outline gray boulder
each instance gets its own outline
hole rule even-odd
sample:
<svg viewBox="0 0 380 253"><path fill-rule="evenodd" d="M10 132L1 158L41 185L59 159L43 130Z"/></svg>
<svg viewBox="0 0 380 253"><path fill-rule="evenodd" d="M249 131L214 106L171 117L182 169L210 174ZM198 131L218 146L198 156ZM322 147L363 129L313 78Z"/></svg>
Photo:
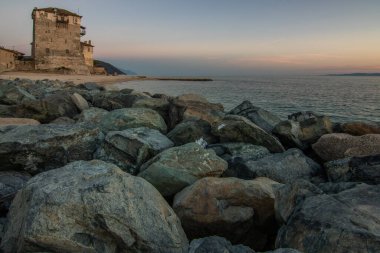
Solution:
<svg viewBox="0 0 380 253"><path fill-rule="evenodd" d="M188 253L255 253L255 251L246 246L242 245L232 245L231 242L222 237L216 236L212 236L208 237L197 239L192 240L190 244Z"/></svg>
<svg viewBox="0 0 380 253"><path fill-rule="evenodd" d="M145 95L137 94L131 94L131 92L126 93L121 91L104 91L102 92L98 92L94 94L91 98L91 104L95 107L101 108L110 111L123 108L131 108L135 101L142 98L146 98L146 96Z"/></svg>
<svg viewBox="0 0 380 253"><path fill-rule="evenodd" d="M239 165L228 170L230 176L246 179L252 179L258 177L267 177L281 183L290 183L297 179L311 180L316 176L315 181L322 174L322 170L321 166L308 157L304 155L302 151L297 149L290 149L285 152L266 156L258 160L249 160L245 162L241 162Z"/></svg>
<svg viewBox="0 0 380 253"><path fill-rule="evenodd" d="M379 222L380 218L380 185L352 184L342 183L345 185L335 184L323 184L322 190L322 194L311 194L299 200L295 207L286 220L286 224L280 228L276 241L276 247L287 247L294 248L302 252L329 253L358 252L380 252L380 226Z"/></svg>
<svg viewBox="0 0 380 253"><path fill-rule="evenodd" d="M288 148L299 148L303 150L308 149L310 145L316 142L322 135L332 133L333 131L333 125L329 117L324 116L316 114L312 112L299 112L288 116L288 120L281 122L275 126L272 132L278 137L283 145Z"/></svg>
<svg viewBox="0 0 380 253"><path fill-rule="evenodd" d="M92 124L96 125L100 123L102 119L108 112L109 111L99 108L95 107L91 107L91 108L84 110L75 118L79 119L77 121L78 123L82 122L86 122L88 124Z"/></svg>
<svg viewBox="0 0 380 253"><path fill-rule="evenodd" d="M259 107L254 106L250 101L243 101L242 103L230 111L229 114L243 116L248 119L261 128L266 131L270 133L275 126L282 121L281 120L281 119L275 115L270 112L263 109Z"/></svg>
<svg viewBox="0 0 380 253"><path fill-rule="evenodd" d="M100 131L96 128L89 128L84 125L77 124L69 125L62 125L49 124L45 125L31 125L4 127L0 127L0 158L1 170L23 170L33 174L60 167L72 161L79 160L89 160L93 159L93 155L103 137Z"/></svg>
<svg viewBox="0 0 380 253"><path fill-rule="evenodd" d="M172 140L175 144L177 146L183 145L187 143L194 142L202 138L204 140L209 144L217 142L218 138L211 134L211 125L207 121L201 120L190 120L181 123L175 126L176 127L167 134L168 138Z"/></svg>
<svg viewBox="0 0 380 253"><path fill-rule="evenodd" d="M119 131L131 128L145 127L153 129L157 129L163 133L166 133L167 127L163 118L155 111L150 109L142 108L125 108L112 111L104 115L101 120L99 124L100 129L105 132L114 131Z"/></svg>
<svg viewBox="0 0 380 253"><path fill-rule="evenodd" d="M219 177L227 168L227 163L216 155L212 150L207 150L195 143L190 143L185 145L168 149L162 152L150 160L141 167L138 176L142 177L148 181L159 190L163 196L172 196L187 186L204 177Z"/></svg>
<svg viewBox="0 0 380 253"><path fill-rule="evenodd" d="M75 93L71 95L71 98L74 103L77 107L79 111L83 111L84 110L89 109L89 107L88 103L80 94L76 93Z"/></svg>
<svg viewBox="0 0 380 253"><path fill-rule="evenodd" d="M257 250L263 249L269 243L270 235L275 229L270 225L274 223L274 187L278 186L278 183L266 178L258 178L254 180L245 180L234 178L203 178L176 194L173 203L173 208L177 214L187 235L190 239L214 235L225 237L233 243L242 243L251 247Z"/></svg>
<svg viewBox="0 0 380 253"><path fill-rule="evenodd" d="M0 104L9 105L15 105L20 104L25 101L32 100L32 101L37 99L32 95L22 88L16 86L14 82L6 82L8 83L1 84L0 87Z"/></svg>
<svg viewBox="0 0 380 253"><path fill-rule="evenodd" d="M0 216L3 217L8 213L9 207L12 201L18 190L20 190L26 183L31 177L28 173L19 172L13 171L0 171Z"/></svg>
<svg viewBox="0 0 380 253"><path fill-rule="evenodd" d="M9 212L9 224L2 241L1 248L3 252L142 252L183 253L187 252L188 242L176 215L158 192L148 183L144 180L130 175L120 170L117 166L97 160L91 161L77 161L58 169L39 174L31 179L23 189L16 195Z"/></svg>
<svg viewBox="0 0 380 253"><path fill-rule="evenodd" d="M139 128L134 128L121 131L112 131L107 134L102 148L97 154L96 158L114 163L124 170L132 174L136 174L140 166L145 162L162 151L171 147L174 145L168 138L157 130L141 127Z"/></svg>
<svg viewBox="0 0 380 253"><path fill-rule="evenodd" d="M347 134L337 133L332 134L328 134L321 137L312 147L315 152L321 159L325 161L329 161L341 159L348 157L359 156L366 156L380 154L380 134L371 134L359 136L352 136Z"/></svg>
<svg viewBox="0 0 380 253"><path fill-rule="evenodd" d="M162 116L166 123L169 123L169 110L170 104L168 100L169 99L159 98L143 98L135 101L132 106L134 108L148 108L156 111Z"/></svg>
<svg viewBox="0 0 380 253"><path fill-rule="evenodd" d="M199 95L193 94L185 94L172 99L171 102L169 111L169 115L170 123L169 128L172 129L178 124L183 121L192 120L198 120L200 119L206 121L211 124L221 119L225 115L223 106L220 104L216 104L208 102L205 98Z"/></svg>
<svg viewBox="0 0 380 253"><path fill-rule="evenodd" d="M212 128L212 133L220 138L220 142L242 142L249 143L266 147L269 151L274 152L283 152L284 149L280 142L273 136L269 134L259 127L244 117L240 116L232 115L227 115L221 120L214 124Z"/></svg>
<svg viewBox="0 0 380 253"><path fill-rule="evenodd" d="M380 184L380 153L379 155L360 157L355 157L342 159L328 162L324 164L326 171L328 177L330 181L335 182L363 182L369 184Z"/></svg>

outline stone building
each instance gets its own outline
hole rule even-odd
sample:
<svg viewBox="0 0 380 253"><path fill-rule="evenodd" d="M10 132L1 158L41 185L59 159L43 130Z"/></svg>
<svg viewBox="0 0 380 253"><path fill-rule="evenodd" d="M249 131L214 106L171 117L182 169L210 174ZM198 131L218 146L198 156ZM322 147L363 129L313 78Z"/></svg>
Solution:
<svg viewBox="0 0 380 253"><path fill-rule="evenodd" d="M16 62L18 59L20 57L25 54L14 50L7 49L3 47L0 47L0 72L7 71L15 70L16 66Z"/></svg>
<svg viewBox="0 0 380 253"><path fill-rule="evenodd" d="M32 13L33 25L32 57L34 61L34 66L35 70L50 71L62 71L66 73L89 74L92 72L93 46L90 42L81 44L80 38L85 34L85 28L81 24L82 16L66 10L57 8L34 8Z"/></svg>

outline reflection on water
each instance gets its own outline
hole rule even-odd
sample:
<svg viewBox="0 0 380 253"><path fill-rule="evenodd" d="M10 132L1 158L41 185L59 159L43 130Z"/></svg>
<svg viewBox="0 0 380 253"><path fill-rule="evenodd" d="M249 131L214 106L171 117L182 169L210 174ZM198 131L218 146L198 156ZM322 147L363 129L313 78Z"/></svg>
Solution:
<svg viewBox="0 0 380 253"><path fill-rule="evenodd" d="M341 77L319 76L305 76L301 77L265 77L243 78L214 78L213 82L160 81L134 81L116 84L111 88L131 88L137 91L146 91L152 93L162 93L174 96L186 93L196 93L205 96L209 101L213 102L222 103L227 111L236 106L244 100L249 100L255 105L270 111L285 119L290 114L299 111L304 111L308 110L331 116L335 121L368 120L380 122L380 77Z"/></svg>

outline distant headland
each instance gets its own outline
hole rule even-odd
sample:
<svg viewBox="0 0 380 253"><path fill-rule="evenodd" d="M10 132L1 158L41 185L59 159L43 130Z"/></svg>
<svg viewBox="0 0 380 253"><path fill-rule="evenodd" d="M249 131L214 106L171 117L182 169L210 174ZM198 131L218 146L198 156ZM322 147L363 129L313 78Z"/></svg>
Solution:
<svg viewBox="0 0 380 253"><path fill-rule="evenodd" d="M347 73L345 74L328 74L325 76L380 76L380 73Z"/></svg>

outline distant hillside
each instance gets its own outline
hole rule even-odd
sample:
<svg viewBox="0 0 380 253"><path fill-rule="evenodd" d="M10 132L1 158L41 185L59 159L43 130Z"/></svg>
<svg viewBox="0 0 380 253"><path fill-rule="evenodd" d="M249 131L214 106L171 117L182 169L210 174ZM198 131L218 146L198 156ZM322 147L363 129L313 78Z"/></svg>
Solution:
<svg viewBox="0 0 380 253"><path fill-rule="evenodd" d="M139 75L133 71L121 68L119 69L121 70L128 75Z"/></svg>
<svg viewBox="0 0 380 253"><path fill-rule="evenodd" d="M329 74L326 76L380 76L380 73L349 73L347 74Z"/></svg>
<svg viewBox="0 0 380 253"><path fill-rule="evenodd" d="M94 66L99 67L104 67L108 74L112 74L116 73L119 75L135 75L137 74L132 71L128 70L126 70L118 68L111 64L103 61L98 60L94 60Z"/></svg>

